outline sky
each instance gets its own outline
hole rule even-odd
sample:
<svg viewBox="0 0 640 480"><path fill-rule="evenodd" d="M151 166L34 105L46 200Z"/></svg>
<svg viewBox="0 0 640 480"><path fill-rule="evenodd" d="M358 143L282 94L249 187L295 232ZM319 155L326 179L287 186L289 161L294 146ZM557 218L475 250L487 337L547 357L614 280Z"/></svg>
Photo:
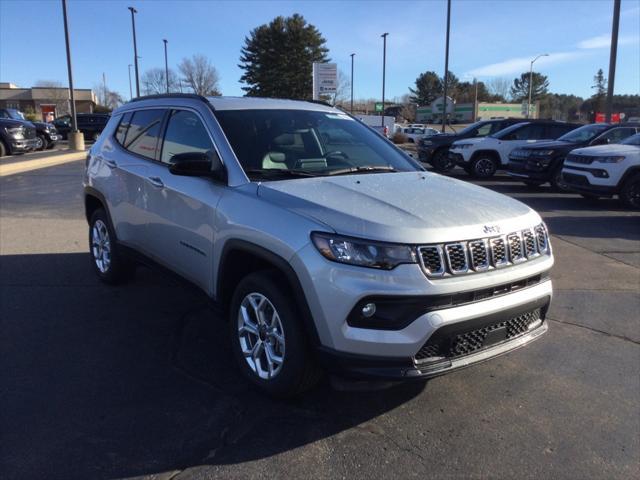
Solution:
<svg viewBox="0 0 640 480"><path fill-rule="evenodd" d="M238 66L241 47L250 31L280 15L302 14L308 22L316 26L326 39L330 57L347 76L350 71L350 54L355 52L354 97L359 98L381 98L382 83L382 33L388 32L387 45L386 95L389 99L406 94L421 72L432 70L442 74L444 70L446 0L275 1L67 0L75 88L93 88L99 85L104 73L108 87L129 98L128 64L133 63L130 5L137 9L136 26L140 73L150 68L164 66L163 38L168 40L169 66L175 68L182 58L198 53L208 56L220 74L220 89L224 95L242 95L240 79L242 71ZM486 82L495 76L511 79L528 70L531 59L539 54L549 53L535 62L534 69L548 76L552 92L588 96L592 95L593 76L600 67L608 75L613 0L452 0L449 69L464 81L475 77ZM52 80L68 84L61 0L0 0L0 81L30 87L40 80ZM640 0L622 0L615 88L615 94L640 94Z"/></svg>

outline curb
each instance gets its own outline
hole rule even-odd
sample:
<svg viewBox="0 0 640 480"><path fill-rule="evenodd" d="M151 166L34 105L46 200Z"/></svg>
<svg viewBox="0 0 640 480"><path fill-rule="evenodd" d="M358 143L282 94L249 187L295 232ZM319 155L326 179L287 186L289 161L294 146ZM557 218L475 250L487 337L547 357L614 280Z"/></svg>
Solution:
<svg viewBox="0 0 640 480"><path fill-rule="evenodd" d="M0 177L17 174L67 163L80 160L86 158L87 152L85 151L80 151L48 156L36 159L13 163L5 165L0 165Z"/></svg>

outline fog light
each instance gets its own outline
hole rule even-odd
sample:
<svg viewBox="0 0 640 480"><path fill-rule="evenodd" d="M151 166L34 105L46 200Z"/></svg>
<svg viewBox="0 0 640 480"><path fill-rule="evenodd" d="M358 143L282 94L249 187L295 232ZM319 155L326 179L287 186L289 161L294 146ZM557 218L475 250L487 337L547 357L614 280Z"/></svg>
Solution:
<svg viewBox="0 0 640 480"><path fill-rule="evenodd" d="M367 303L362 309L362 315L367 318L369 318L373 316L376 312L376 305L373 303Z"/></svg>

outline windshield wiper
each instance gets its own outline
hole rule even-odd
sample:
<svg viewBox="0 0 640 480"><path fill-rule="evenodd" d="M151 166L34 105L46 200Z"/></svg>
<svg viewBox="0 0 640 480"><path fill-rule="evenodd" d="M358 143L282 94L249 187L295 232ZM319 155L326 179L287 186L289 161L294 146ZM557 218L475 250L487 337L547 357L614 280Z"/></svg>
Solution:
<svg viewBox="0 0 640 480"><path fill-rule="evenodd" d="M284 177L305 178L318 176L316 174L312 173L302 170L278 169L244 169L245 173L248 175L257 175L267 177Z"/></svg>
<svg viewBox="0 0 640 480"><path fill-rule="evenodd" d="M397 172L397 170L390 166L360 166L356 167L352 167L334 170L326 173L328 176L349 174L356 173L366 173L389 172Z"/></svg>

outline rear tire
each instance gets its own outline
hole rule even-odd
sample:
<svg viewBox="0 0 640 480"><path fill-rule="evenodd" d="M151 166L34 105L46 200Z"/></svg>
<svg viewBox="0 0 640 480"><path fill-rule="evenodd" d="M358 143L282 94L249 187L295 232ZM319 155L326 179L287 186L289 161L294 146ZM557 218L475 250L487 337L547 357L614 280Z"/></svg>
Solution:
<svg viewBox="0 0 640 480"><path fill-rule="evenodd" d="M493 176L496 172L498 168L498 163L495 157L482 154L472 161L471 166L471 171L473 176L480 179L489 178Z"/></svg>
<svg viewBox="0 0 640 480"><path fill-rule="evenodd" d="M436 171L440 173L445 173L450 171L456 166L453 162L449 160L448 155L448 151L446 148L442 148L434 153L431 163Z"/></svg>
<svg viewBox="0 0 640 480"><path fill-rule="evenodd" d="M284 398L297 395L313 387L320 380L321 372L313 361L308 341L304 332L299 312L291 296L284 293L281 286L286 284L276 271L260 271L248 275L240 281L233 295L229 312L229 331L233 352L242 375L261 390L275 397Z"/></svg>
<svg viewBox="0 0 640 480"><path fill-rule="evenodd" d="M620 192L619 197L625 207L636 210L640 210L640 174L636 173L624 182L623 186Z"/></svg>
<svg viewBox="0 0 640 480"><path fill-rule="evenodd" d="M92 264L95 272L102 282L113 285L121 283L131 278L135 270L135 265L127 258L123 254L120 247L117 243L115 235L105 211L101 207L93 212L89 225L89 246Z"/></svg>

